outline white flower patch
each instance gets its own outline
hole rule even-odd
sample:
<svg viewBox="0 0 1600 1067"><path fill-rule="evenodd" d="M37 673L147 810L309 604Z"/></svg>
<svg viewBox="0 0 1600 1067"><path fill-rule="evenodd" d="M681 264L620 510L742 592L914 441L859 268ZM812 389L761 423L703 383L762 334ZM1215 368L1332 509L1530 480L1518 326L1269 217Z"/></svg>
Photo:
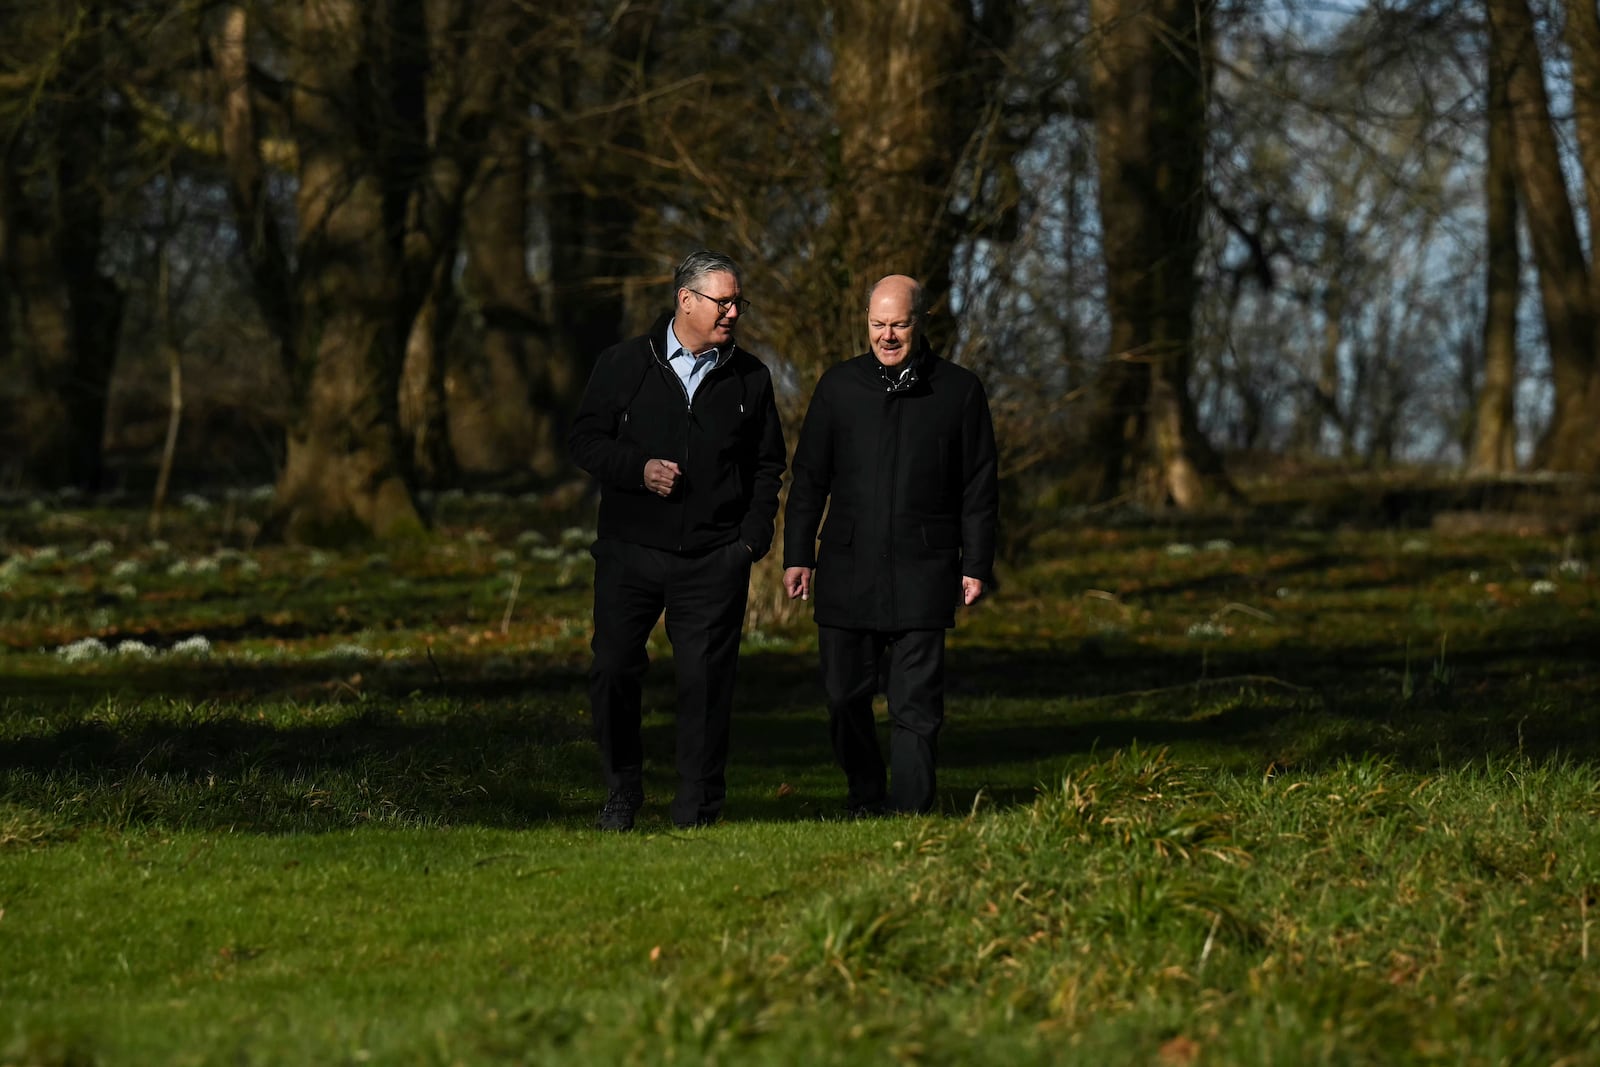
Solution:
<svg viewBox="0 0 1600 1067"><path fill-rule="evenodd" d="M320 550L314 550L308 554L308 565L315 568L324 568L331 562L333 557L327 552Z"/></svg>
<svg viewBox="0 0 1600 1067"><path fill-rule="evenodd" d="M143 564L137 560L131 559L126 559L117 562L111 569L111 575L116 578L129 578L139 575L143 570Z"/></svg>
<svg viewBox="0 0 1600 1067"><path fill-rule="evenodd" d="M275 496L275 487L270 484L264 484L249 490L246 497L251 503L262 504L269 503Z"/></svg>
<svg viewBox="0 0 1600 1067"><path fill-rule="evenodd" d="M493 554L492 559L493 564L501 569L514 567L518 559L515 552L508 550L499 550Z"/></svg>
<svg viewBox="0 0 1600 1067"><path fill-rule="evenodd" d="M1229 539L1213 539L1206 542L1203 546L1204 550L1208 552L1228 552L1233 550L1235 546Z"/></svg>
<svg viewBox="0 0 1600 1067"><path fill-rule="evenodd" d="M252 577L259 574L262 568L260 563L254 559L246 558L240 564L238 570L241 575Z"/></svg>
<svg viewBox="0 0 1600 1067"><path fill-rule="evenodd" d="M164 556L170 552L170 546L168 542L160 539L156 539L149 542L148 548L151 553L158 556Z"/></svg>
<svg viewBox="0 0 1600 1067"><path fill-rule="evenodd" d="M1427 551L1429 547L1428 543L1425 539L1419 538L1412 538L1405 541L1401 546L1401 551L1410 554L1422 553Z"/></svg>
<svg viewBox="0 0 1600 1067"><path fill-rule="evenodd" d="M474 528L466 531L462 536L463 541L471 545L484 545L492 540L491 535L485 530L481 528Z"/></svg>
<svg viewBox="0 0 1600 1067"><path fill-rule="evenodd" d="M139 593L137 587L129 583L124 583L114 587L112 591L119 599L129 601L138 599Z"/></svg>
<svg viewBox="0 0 1600 1067"><path fill-rule="evenodd" d="M121 657L130 657L148 659L155 657L156 650L147 644L138 640L128 639L118 643L114 652Z"/></svg>
<svg viewBox="0 0 1600 1067"><path fill-rule="evenodd" d="M390 559L388 555L383 553L373 553L368 555L364 561L364 569L371 571L378 571L387 570L390 566Z"/></svg>
<svg viewBox="0 0 1600 1067"><path fill-rule="evenodd" d="M77 641L57 648L54 653L64 661L70 663L76 663L106 655L108 650L104 643L94 637L87 637Z"/></svg>
<svg viewBox="0 0 1600 1067"><path fill-rule="evenodd" d="M595 538L595 532L579 527L568 527L561 532L560 539L563 545L570 548L585 547Z"/></svg>
<svg viewBox="0 0 1600 1067"><path fill-rule="evenodd" d="M518 546L525 548L547 544L547 539L541 531L530 529L519 534L516 540Z"/></svg>
<svg viewBox="0 0 1600 1067"><path fill-rule="evenodd" d="M177 642L169 650L169 654L175 656L190 656L200 658L208 657L212 652L212 644L204 635L195 635Z"/></svg>
<svg viewBox="0 0 1600 1067"><path fill-rule="evenodd" d="M181 496L179 503L182 508L192 514L202 514L212 510L213 505L207 498L197 493L189 493Z"/></svg>
<svg viewBox="0 0 1600 1067"><path fill-rule="evenodd" d="M115 546L108 540L102 539L94 542L76 555L74 561L80 563L90 563L114 554Z"/></svg>
<svg viewBox="0 0 1600 1067"><path fill-rule="evenodd" d="M332 647L320 654L319 658L330 659L347 659L366 660L376 658L378 654L358 644L346 643Z"/></svg>
<svg viewBox="0 0 1600 1067"><path fill-rule="evenodd" d="M531 491L521 495L517 498L518 502L524 505L537 505L542 502L542 497L540 493Z"/></svg>
<svg viewBox="0 0 1600 1067"><path fill-rule="evenodd" d="M1559 562L1556 569L1559 574L1569 577L1581 577L1588 572L1588 566L1584 561L1573 558L1566 558Z"/></svg>
<svg viewBox="0 0 1600 1067"><path fill-rule="evenodd" d="M1193 555L1196 550L1192 544L1179 542L1167 545L1165 551L1168 556L1173 557L1185 557Z"/></svg>
<svg viewBox="0 0 1600 1067"><path fill-rule="evenodd" d="M31 566L47 565L55 562L61 557L60 549L52 545L46 545L35 549L31 555L29 562Z"/></svg>
<svg viewBox="0 0 1600 1067"><path fill-rule="evenodd" d="M1558 590L1556 583L1547 579L1540 579L1531 583L1529 587L1529 592L1534 595L1541 596L1546 596L1555 594Z"/></svg>
<svg viewBox="0 0 1600 1067"><path fill-rule="evenodd" d="M1473 570L1468 573L1467 578L1469 584L1479 584L1482 580L1482 575L1480 571L1476 570Z"/></svg>
<svg viewBox="0 0 1600 1067"><path fill-rule="evenodd" d="M1190 625L1185 633L1189 638L1207 639L1218 639L1230 636L1227 628L1211 620L1205 620Z"/></svg>
<svg viewBox="0 0 1600 1067"><path fill-rule="evenodd" d="M555 546L542 546L532 549L529 554L532 559L542 562L554 562L562 560L566 554L562 548Z"/></svg>

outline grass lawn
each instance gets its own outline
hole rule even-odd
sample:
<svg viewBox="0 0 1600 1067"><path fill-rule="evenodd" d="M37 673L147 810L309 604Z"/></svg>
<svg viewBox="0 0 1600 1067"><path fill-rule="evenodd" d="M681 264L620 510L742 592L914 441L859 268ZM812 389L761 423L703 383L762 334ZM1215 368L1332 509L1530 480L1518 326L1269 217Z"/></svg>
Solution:
<svg viewBox="0 0 1600 1067"><path fill-rule="evenodd" d="M938 816L843 822L816 677L814 628L778 604L775 561L759 567L744 646L726 822L686 833L670 826L673 673L664 640L646 685L649 801L636 834L604 836L591 829L602 795L587 723L588 533L524 499L441 497L435 540L385 552L334 554L252 543L261 500L193 501L154 542L134 509L0 502L0 1064L487 1063L1600 1063L1600 670L1600 539L1273 525L1070 527L1044 535L952 636Z"/></svg>

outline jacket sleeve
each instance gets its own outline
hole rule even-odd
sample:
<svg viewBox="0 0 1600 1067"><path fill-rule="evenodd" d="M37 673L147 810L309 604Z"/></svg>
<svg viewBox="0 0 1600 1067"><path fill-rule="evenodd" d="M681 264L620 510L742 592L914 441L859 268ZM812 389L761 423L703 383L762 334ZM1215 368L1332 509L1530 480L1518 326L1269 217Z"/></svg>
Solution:
<svg viewBox="0 0 1600 1067"><path fill-rule="evenodd" d="M741 540L750 549L755 560L763 558L771 549L783 472L786 465L786 447L770 374L764 374L761 395L757 403L761 421L760 435L750 504L741 525Z"/></svg>
<svg viewBox="0 0 1600 1067"><path fill-rule="evenodd" d="M998 508L997 453L991 415L985 391L980 381L975 379L963 409L962 452L963 492L961 524L962 548L962 574L982 581L987 585L993 584L993 567L995 552Z"/></svg>
<svg viewBox="0 0 1600 1067"><path fill-rule="evenodd" d="M637 489L643 486L644 467L650 458L641 447L620 440L622 420L638 381L649 369L632 365L637 361L627 359L622 349L614 347L601 354L587 384L569 434L569 453L575 463L605 486L624 489Z"/></svg>
<svg viewBox="0 0 1600 1067"><path fill-rule="evenodd" d="M792 465L791 482L785 513L783 567L816 567L816 538L831 487L834 446L831 411L825 382L818 382L804 418Z"/></svg>

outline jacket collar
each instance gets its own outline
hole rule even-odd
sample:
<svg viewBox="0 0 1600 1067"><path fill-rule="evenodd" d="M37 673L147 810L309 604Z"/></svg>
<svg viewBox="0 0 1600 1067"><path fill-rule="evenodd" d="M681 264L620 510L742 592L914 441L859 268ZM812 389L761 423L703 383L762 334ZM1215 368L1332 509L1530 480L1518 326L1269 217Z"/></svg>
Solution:
<svg viewBox="0 0 1600 1067"><path fill-rule="evenodd" d="M667 311L657 317L648 334L650 350L657 362L667 366L671 354L667 349L668 328L673 320L673 312ZM714 370L720 368L731 359L737 347L736 341L731 341L717 348L717 356L715 362L710 369Z"/></svg>
<svg viewBox="0 0 1600 1067"><path fill-rule="evenodd" d="M917 347L905 362L894 368L883 365L870 350L867 354L870 363L886 393L893 395L911 391L933 370L934 358L931 346L925 338L919 338Z"/></svg>

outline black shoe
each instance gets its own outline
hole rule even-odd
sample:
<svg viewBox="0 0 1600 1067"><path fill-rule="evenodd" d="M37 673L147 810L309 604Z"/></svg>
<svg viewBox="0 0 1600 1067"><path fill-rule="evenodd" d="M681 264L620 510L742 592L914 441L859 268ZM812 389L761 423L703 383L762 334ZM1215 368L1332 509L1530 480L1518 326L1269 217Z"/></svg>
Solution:
<svg viewBox="0 0 1600 1067"><path fill-rule="evenodd" d="M609 792L608 797L597 818L596 825L599 830L612 832L623 832L633 830L636 814L644 800L642 793L628 790L614 789Z"/></svg>
<svg viewBox="0 0 1600 1067"><path fill-rule="evenodd" d="M701 817L685 822L675 822L676 827L681 830L693 829L710 827L716 825L718 821L718 817Z"/></svg>

